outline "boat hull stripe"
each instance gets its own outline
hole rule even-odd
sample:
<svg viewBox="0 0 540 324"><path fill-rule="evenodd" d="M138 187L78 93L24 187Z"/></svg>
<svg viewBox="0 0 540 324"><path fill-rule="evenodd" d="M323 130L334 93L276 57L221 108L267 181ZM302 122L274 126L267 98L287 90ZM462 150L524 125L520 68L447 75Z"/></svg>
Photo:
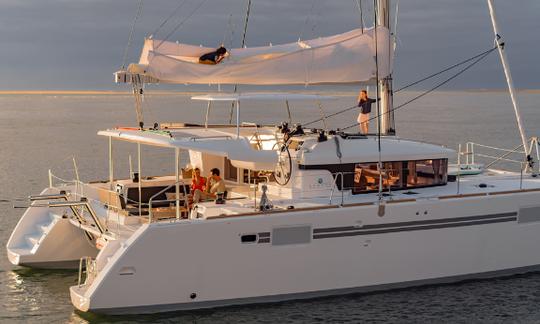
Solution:
<svg viewBox="0 0 540 324"><path fill-rule="evenodd" d="M405 227L384 229L374 230L364 230L344 232L321 234L315 234L313 238L318 239L341 237L364 235L382 234L389 233L402 232L437 229L457 227L461 227L479 225L516 221L518 217L514 216L515 217L507 217L484 220L473 221L465 222L460 222L441 224L427 225L411 226Z"/></svg>
<svg viewBox="0 0 540 324"><path fill-rule="evenodd" d="M380 224L373 224L361 226L332 227L330 228L320 228L314 229L314 234L323 233L328 233L350 231L366 230L387 228L391 228L407 226L429 225L434 224L448 223L480 220L498 218L508 217L513 216L517 216L517 212L508 212L506 213L493 214L487 215L475 216L471 216L451 218L436 219L416 221L401 222Z"/></svg>

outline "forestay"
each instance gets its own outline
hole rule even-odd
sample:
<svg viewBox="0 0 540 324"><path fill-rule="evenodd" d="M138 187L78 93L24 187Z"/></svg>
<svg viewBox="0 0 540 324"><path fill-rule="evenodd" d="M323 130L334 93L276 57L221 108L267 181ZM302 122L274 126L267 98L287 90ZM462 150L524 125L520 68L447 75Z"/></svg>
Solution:
<svg viewBox="0 0 540 324"><path fill-rule="evenodd" d="M377 69L375 57L377 46L379 78L383 78L391 74L393 53L388 28L378 26L376 33L374 29L357 29L338 35L280 45L250 48L231 49L227 58L218 65L199 64L198 59L201 55L216 50L211 48L151 39L146 39L139 63L130 65L127 72L131 74L142 75L149 79L156 79L163 83L196 84L249 84L253 85L343 83L354 83L368 81L375 78ZM378 45L374 42L375 34Z"/></svg>

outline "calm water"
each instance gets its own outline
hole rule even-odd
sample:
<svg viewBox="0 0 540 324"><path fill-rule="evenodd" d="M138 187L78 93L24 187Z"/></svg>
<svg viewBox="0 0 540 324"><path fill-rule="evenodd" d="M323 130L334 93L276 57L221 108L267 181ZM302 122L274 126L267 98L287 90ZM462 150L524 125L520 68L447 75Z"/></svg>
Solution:
<svg viewBox="0 0 540 324"><path fill-rule="evenodd" d="M223 322L245 323L258 322L276 323L335 322L540 322L540 273L500 279L477 281L451 285L425 287L396 291L265 305L239 307L202 311L126 317L105 317L75 313L70 303L68 288L77 282L77 273L72 271L45 271L13 267L8 261L4 248L11 232L24 209L14 209L12 205L24 205L24 201L16 200L41 191L47 184L47 171L50 167L56 175L69 179L74 178L71 156L76 156L82 180L107 178L107 140L96 135L97 130L115 126L135 124L131 96L86 96L6 95L0 98L0 322L42 323L47 322L157 322L161 323L192 322L202 323ZM508 96L504 93L438 92L395 113L400 136L438 143L454 148L468 140L501 147L512 147L519 144L519 136ZM201 102L191 102L187 96L170 95L166 96L147 96L146 123L166 121L202 122L206 105ZM242 107L242 119L276 124L287 117L283 104L276 103L246 103ZM143 161L143 173L152 174L172 173L174 165L173 153L163 149L147 149ZM527 130L530 136L540 134L540 94L521 93L519 97ZM117 174L127 176L129 154L134 154L135 145L124 143L115 146ZM319 117L318 109L311 103L291 103L293 121L304 121ZM328 114L354 103L353 96L341 96L337 100L323 103ZM213 108L211 122L224 122L228 121L229 105L221 104ZM350 125L356 119L356 112L351 112L329 120L331 127ZM397 105L416 93L403 93L396 97Z"/></svg>

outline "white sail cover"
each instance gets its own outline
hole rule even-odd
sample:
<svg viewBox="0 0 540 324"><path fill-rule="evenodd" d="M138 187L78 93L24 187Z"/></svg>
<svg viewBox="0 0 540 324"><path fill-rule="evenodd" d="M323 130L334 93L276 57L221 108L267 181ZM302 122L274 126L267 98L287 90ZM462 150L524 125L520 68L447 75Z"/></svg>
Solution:
<svg viewBox="0 0 540 324"><path fill-rule="evenodd" d="M254 85L342 83L355 83L375 79L376 69L375 55L377 46L379 75L381 79L389 75L392 69L393 52L388 29L384 27L377 27L377 45L374 41L375 29L357 29L338 35L280 45L249 48L229 49L229 56L219 64L215 65L198 64L198 59L201 55L214 51L215 48L204 47L151 39L146 38L139 63L130 65L127 72L145 75L164 83L197 84L250 84Z"/></svg>

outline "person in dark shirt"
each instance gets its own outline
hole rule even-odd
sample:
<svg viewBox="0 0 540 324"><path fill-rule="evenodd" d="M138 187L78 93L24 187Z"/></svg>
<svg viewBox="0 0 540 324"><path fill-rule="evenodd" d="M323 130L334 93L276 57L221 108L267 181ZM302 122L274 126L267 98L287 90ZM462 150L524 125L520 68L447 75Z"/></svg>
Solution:
<svg viewBox="0 0 540 324"><path fill-rule="evenodd" d="M220 63L225 57L227 53L227 51L225 47L221 46L215 51L208 53L204 54L199 58L199 62L200 64L204 64L215 65Z"/></svg>
<svg viewBox="0 0 540 324"><path fill-rule="evenodd" d="M359 123L360 129L361 134L367 134L369 131L369 121L372 103L376 102L377 100L369 98L366 90L361 90L358 97L358 107L361 107L360 112L358 116L357 122Z"/></svg>

